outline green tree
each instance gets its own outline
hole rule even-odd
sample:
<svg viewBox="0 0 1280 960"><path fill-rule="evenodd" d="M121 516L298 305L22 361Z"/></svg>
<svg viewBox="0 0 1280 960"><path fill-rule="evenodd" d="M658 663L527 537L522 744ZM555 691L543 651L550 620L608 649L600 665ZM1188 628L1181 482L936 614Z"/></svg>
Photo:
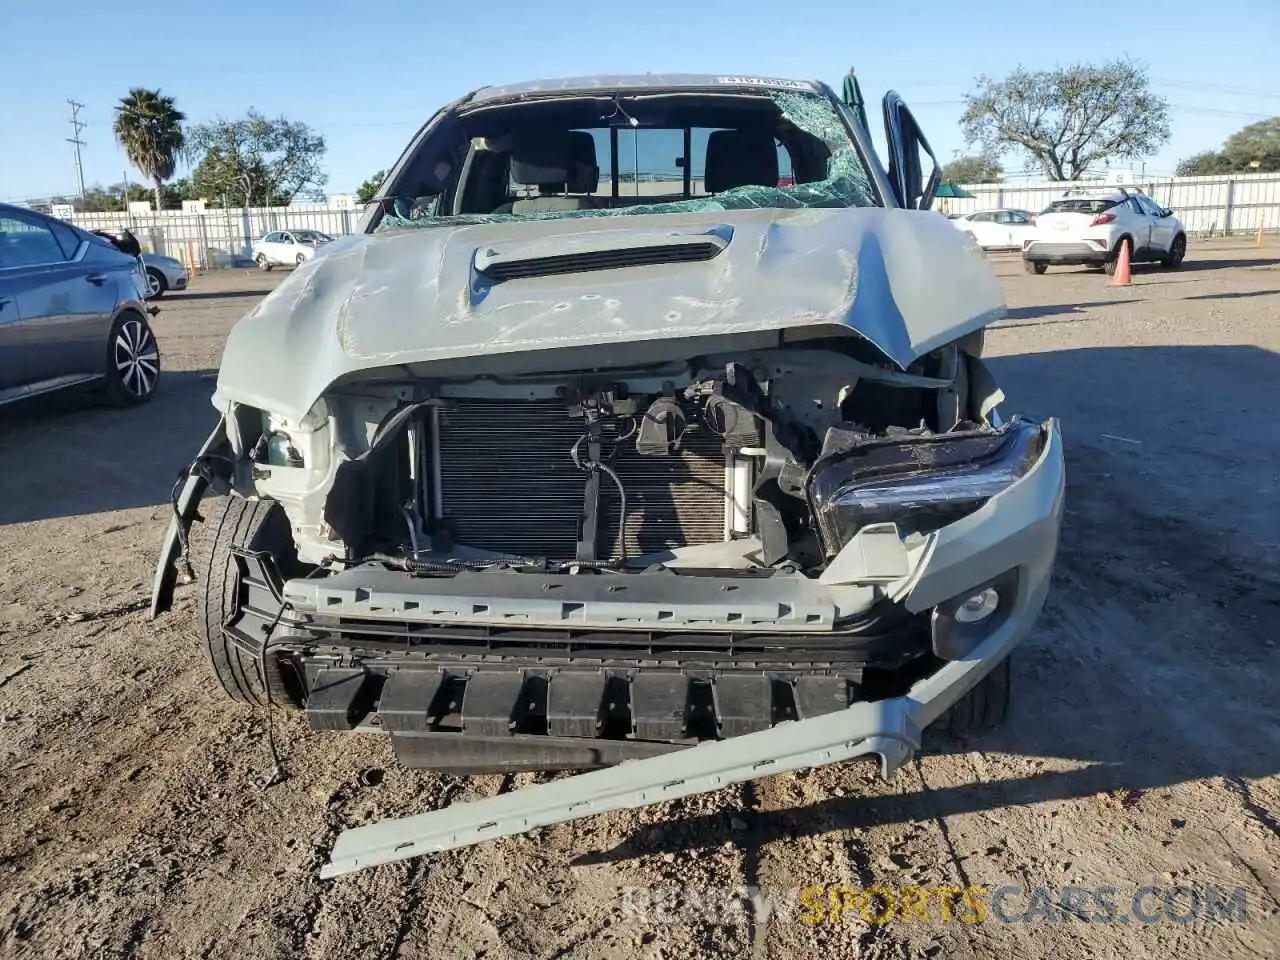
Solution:
<svg viewBox="0 0 1280 960"><path fill-rule="evenodd" d="M1179 161L1176 172L1185 176L1257 171L1268 172L1280 171L1280 116L1250 124L1228 137L1219 151L1207 151Z"/></svg>
<svg viewBox="0 0 1280 960"><path fill-rule="evenodd" d="M1003 168L996 158L987 154L978 154L957 157L943 166L941 176L943 181L961 184L995 183L1003 172Z"/></svg>
<svg viewBox="0 0 1280 960"><path fill-rule="evenodd" d="M159 89L134 88L117 104L113 129L116 140L124 149L131 163L153 184L156 209L162 209L163 183L173 176L186 141L183 125L185 114L178 110L173 97L163 95Z"/></svg>
<svg viewBox="0 0 1280 960"><path fill-rule="evenodd" d="M362 183L357 190L356 194L359 203L366 204L373 200L386 177L388 171L384 169L376 172Z"/></svg>
<svg viewBox="0 0 1280 960"><path fill-rule="evenodd" d="M124 203L122 199L122 191L114 187L104 187L98 182L87 187L82 198L76 198L73 202L77 212L119 212L125 209ZM147 191L142 190L144 197Z"/></svg>
<svg viewBox="0 0 1280 960"><path fill-rule="evenodd" d="M1220 151L1206 151L1178 161L1174 172L1179 176L1202 176L1232 172L1227 158Z"/></svg>
<svg viewBox="0 0 1280 960"><path fill-rule="evenodd" d="M966 95L961 126L967 141L995 154L1011 148L1021 152L1053 180L1079 180L1091 166L1118 159L1136 159L1152 153L1169 140L1168 101L1150 91L1146 71L1124 59L1098 65L1079 64L1048 71L1029 71L1020 67L1001 80L979 77L975 91Z"/></svg>
<svg viewBox="0 0 1280 960"><path fill-rule="evenodd" d="M192 128L188 136L191 154L200 158L192 174L193 187L210 199L236 198L245 206L286 204L306 188L320 188L327 179L320 165L327 148L324 138L304 123L283 118L270 119L251 108L243 120L219 120Z"/></svg>

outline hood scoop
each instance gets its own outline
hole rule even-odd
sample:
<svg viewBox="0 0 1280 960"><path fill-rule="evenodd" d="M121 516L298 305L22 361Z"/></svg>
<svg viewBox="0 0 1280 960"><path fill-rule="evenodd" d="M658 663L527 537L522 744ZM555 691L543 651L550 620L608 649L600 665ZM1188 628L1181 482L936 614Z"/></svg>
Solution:
<svg viewBox="0 0 1280 960"><path fill-rule="evenodd" d="M656 231L610 230L543 238L535 241L487 246L476 250L473 267L477 279L491 283L594 271L711 260L724 251L732 237L732 227L724 224L712 228L687 231Z"/></svg>

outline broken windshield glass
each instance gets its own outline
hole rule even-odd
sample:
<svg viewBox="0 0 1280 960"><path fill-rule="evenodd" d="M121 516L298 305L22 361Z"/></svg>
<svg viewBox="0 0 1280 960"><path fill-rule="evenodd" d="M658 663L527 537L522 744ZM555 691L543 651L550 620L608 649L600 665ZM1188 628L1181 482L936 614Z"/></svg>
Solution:
<svg viewBox="0 0 1280 960"><path fill-rule="evenodd" d="M769 95L784 120L821 141L829 152L824 179L798 182L791 176L780 177L776 186L751 185L739 186L710 195L619 206L540 210L520 213L471 213L451 215L438 214L434 197L421 205L397 200L378 225L378 231L412 227L454 226L543 220L708 212L771 208L789 209L878 206L869 173L833 104L823 96L777 90ZM607 174L601 192L607 191Z"/></svg>

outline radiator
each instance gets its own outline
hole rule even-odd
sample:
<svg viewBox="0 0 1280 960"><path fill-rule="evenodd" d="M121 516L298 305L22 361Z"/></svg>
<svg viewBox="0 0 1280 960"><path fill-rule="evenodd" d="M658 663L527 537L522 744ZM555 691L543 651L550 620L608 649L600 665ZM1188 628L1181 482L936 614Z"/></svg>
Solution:
<svg viewBox="0 0 1280 960"><path fill-rule="evenodd" d="M452 400L441 413L439 442L443 512L457 542L487 550L559 560L574 560L587 474L574 466L569 451L585 431L583 419L569 417L565 401L498 401ZM679 455L648 457L637 454L633 437L615 445L619 429L630 430L630 421L606 421L603 436L604 457L623 483L627 500L626 555L633 556L685 546L724 541L726 524L725 461L721 440L690 410L689 423L695 425L685 436ZM601 475L600 559L622 556L619 492L610 477Z"/></svg>

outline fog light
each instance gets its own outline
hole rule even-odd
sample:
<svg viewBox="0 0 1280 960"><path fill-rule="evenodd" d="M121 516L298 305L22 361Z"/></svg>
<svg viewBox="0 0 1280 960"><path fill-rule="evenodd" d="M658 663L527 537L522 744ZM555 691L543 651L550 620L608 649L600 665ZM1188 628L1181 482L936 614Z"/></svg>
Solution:
<svg viewBox="0 0 1280 960"><path fill-rule="evenodd" d="M995 612L999 608L1000 598L998 593L993 587L988 587L966 599L955 609L954 618L957 622L969 624L981 622Z"/></svg>

